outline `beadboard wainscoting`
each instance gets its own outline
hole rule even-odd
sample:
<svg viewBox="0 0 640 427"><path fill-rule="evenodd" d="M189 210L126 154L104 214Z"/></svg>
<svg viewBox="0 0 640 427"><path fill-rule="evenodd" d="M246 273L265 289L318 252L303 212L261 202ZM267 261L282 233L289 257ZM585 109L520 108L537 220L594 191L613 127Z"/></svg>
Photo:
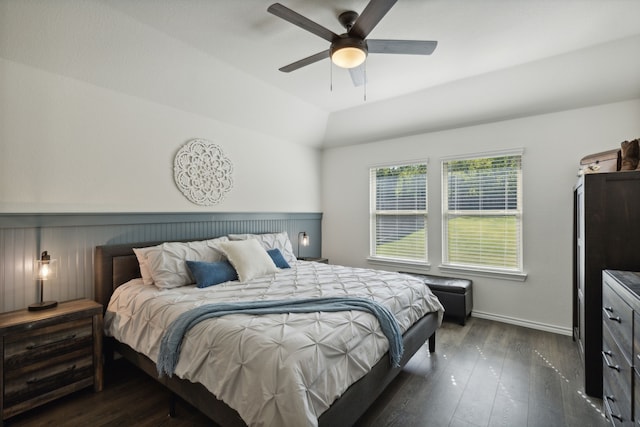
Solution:
<svg viewBox="0 0 640 427"><path fill-rule="evenodd" d="M310 239L309 246L300 248L300 255L307 257L321 257L321 231L322 213L84 213L72 214L0 214L0 313L23 308L39 300L39 288L33 274L33 263L45 249L58 263L58 277L44 284L44 300L64 301L79 298L93 299L94 272L93 268L95 247L101 245L137 242L200 239L216 237L232 233L259 233L287 231L294 249L298 253L298 233L306 231Z"/></svg>

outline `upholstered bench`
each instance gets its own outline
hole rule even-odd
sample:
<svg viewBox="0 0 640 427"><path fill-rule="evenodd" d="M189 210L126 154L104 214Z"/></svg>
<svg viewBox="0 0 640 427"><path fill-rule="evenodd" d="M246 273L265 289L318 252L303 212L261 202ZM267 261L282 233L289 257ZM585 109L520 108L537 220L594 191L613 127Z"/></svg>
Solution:
<svg viewBox="0 0 640 427"><path fill-rule="evenodd" d="M456 318L463 326L467 318L471 313L473 307L472 284L472 280L466 279L438 276L405 272L405 273L422 279L424 282L439 299L445 309L445 317Z"/></svg>

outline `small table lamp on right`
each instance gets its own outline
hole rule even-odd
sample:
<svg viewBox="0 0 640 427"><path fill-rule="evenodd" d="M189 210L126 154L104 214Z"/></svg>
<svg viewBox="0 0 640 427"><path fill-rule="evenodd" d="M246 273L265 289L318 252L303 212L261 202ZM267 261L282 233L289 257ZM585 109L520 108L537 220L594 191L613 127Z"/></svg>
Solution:
<svg viewBox="0 0 640 427"><path fill-rule="evenodd" d="M298 233L298 251L297 258L302 259L300 256L300 247L303 246L309 246L309 237L305 230L302 232Z"/></svg>

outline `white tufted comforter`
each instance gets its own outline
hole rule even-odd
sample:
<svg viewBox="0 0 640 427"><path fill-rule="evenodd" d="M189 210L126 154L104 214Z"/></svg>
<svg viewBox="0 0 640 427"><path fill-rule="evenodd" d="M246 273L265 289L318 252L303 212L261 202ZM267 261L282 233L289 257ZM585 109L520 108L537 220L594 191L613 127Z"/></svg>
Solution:
<svg viewBox="0 0 640 427"><path fill-rule="evenodd" d="M388 349L388 342L374 316L366 312L350 311L333 313L281 314L255 316L235 314L205 321L197 325L185 336L180 358L175 372L179 377L203 384L211 392L237 411L249 426L316 426L318 418L350 385L366 374ZM105 332L156 362L162 336L167 327L180 313L208 302L338 296L355 296L371 298L384 305L394 313L403 332L427 312L438 311L441 321L443 310L441 304L422 281L412 277L395 273L301 261L275 274L244 283L230 282L203 289L188 286L172 289L162 289L142 284L141 279L135 279L115 290L105 316Z"/></svg>

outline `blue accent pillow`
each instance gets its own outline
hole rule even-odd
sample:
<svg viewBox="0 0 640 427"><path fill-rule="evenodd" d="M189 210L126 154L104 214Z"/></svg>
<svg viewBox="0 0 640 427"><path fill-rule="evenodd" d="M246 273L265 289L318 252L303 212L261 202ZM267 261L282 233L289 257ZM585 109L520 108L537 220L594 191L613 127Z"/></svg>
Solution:
<svg viewBox="0 0 640 427"><path fill-rule="evenodd" d="M238 280L237 272L229 262L225 260L225 261L212 262L190 261L186 261L188 267L196 281L198 288L203 288L230 281Z"/></svg>
<svg viewBox="0 0 640 427"><path fill-rule="evenodd" d="M268 255L270 256L274 263L278 268L283 269L290 268L290 266L285 259L281 252L278 248L274 248L274 249L267 250Z"/></svg>

